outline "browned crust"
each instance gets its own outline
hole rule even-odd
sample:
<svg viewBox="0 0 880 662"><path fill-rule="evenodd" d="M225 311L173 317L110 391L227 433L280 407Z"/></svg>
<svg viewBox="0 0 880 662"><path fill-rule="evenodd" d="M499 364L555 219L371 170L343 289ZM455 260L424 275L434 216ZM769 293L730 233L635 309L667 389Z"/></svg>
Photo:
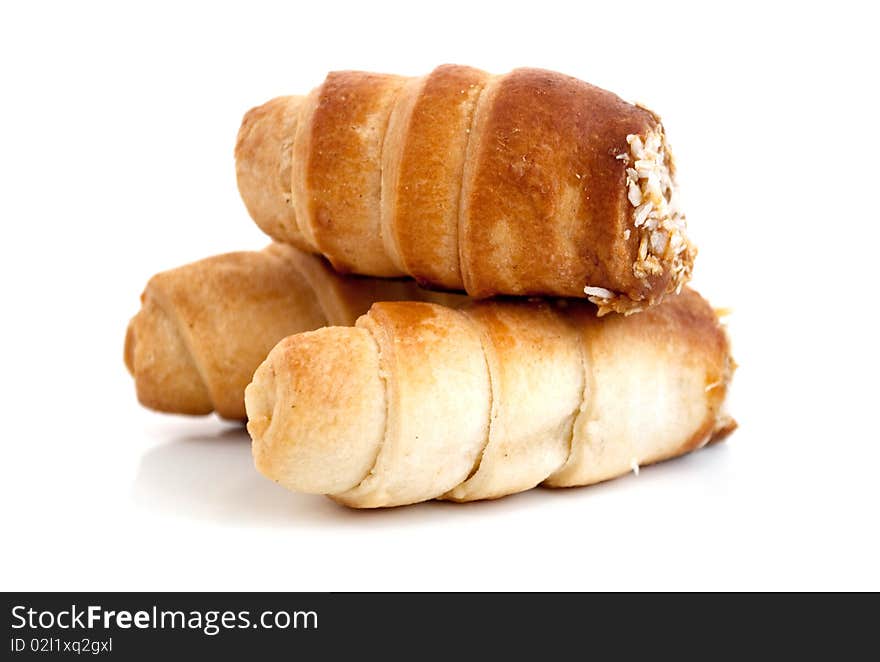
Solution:
<svg viewBox="0 0 880 662"><path fill-rule="evenodd" d="M303 173L305 200L298 202L298 209L305 208L315 247L329 259L338 271L383 276L403 275L386 254L381 234L381 151L389 115L395 98L407 79L399 76L350 71L330 73L318 91L315 105L302 121L306 123L298 133L295 141L307 143L306 149L295 148Z"/></svg>
<svg viewBox="0 0 880 662"><path fill-rule="evenodd" d="M243 119L238 135L235 148L236 174L239 191L249 213L255 222L264 232L275 240L290 243L305 250L312 250L299 231L294 210L291 203L291 174L292 148L302 97L286 96L276 98L247 112Z"/></svg>
<svg viewBox="0 0 880 662"><path fill-rule="evenodd" d="M726 440L738 427L737 421L732 418L729 417L719 420L707 443L710 444L720 443Z"/></svg>
<svg viewBox="0 0 880 662"><path fill-rule="evenodd" d="M130 322L126 333L124 356L126 367L134 379L137 399L144 406L157 411L190 415L205 415L214 410L214 404L200 369L180 332L179 325L174 316L167 311L160 291L164 286L163 279L154 276L149 282L141 297L142 308Z"/></svg>
<svg viewBox="0 0 880 662"><path fill-rule="evenodd" d="M652 113L627 103L614 94L568 76L540 69L518 69L490 83L479 103L472 142L476 141L464 180L460 237L463 279L468 293L479 298L496 294L547 294L584 297L584 286L597 286L642 299L648 290L631 272L638 248L634 236L624 240L624 230L631 226L632 209L626 197L625 163L616 156L627 151L626 135L644 133L658 124ZM662 289L669 274L652 280L651 289Z"/></svg>
<svg viewBox="0 0 880 662"><path fill-rule="evenodd" d="M657 302L688 280L694 249L672 252L679 242L668 241L664 254L644 254L650 243L643 215L638 229L634 223L636 191L628 199L626 167L634 164L629 138L663 135L659 118L649 110L625 102L616 95L569 76L541 69L519 69L499 77L468 67L445 64L420 79L353 71L334 72L294 110L293 96L276 99L248 113L240 131L236 152L242 196L258 224L271 236L325 255L338 271L378 276L412 275L424 285L440 289L464 289L475 298L499 294L586 297L585 286L602 311L632 313ZM673 168L669 154L657 161L660 173ZM673 219L658 209L652 223ZM665 226L659 239L669 236Z"/></svg>
<svg viewBox="0 0 880 662"><path fill-rule="evenodd" d="M257 366L278 340L290 334L320 327L326 322L311 288L304 282L294 264L277 252L237 252L212 257L155 275L149 282L142 297L143 308L132 321L126 340L126 360L134 377L139 400L150 408L174 413L205 414L215 410L222 418L244 419L243 392Z"/></svg>
<svg viewBox="0 0 880 662"><path fill-rule="evenodd" d="M123 356L125 365L130 375L135 376L135 369L134 356L137 340L135 330L135 320L131 319L127 327L125 339Z"/></svg>
<svg viewBox="0 0 880 662"><path fill-rule="evenodd" d="M488 77L486 72L466 66L442 65L427 76L423 83L410 92L416 97L408 100L407 107L400 117L392 115L392 128L386 142L386 172L394 175L384 179L385 226L390 230L404 269L423 285L449 289L463 289L459 263L458 224L462 176L473 115L478 97Z"/></svg>
<svg viewBox="0 0 880 662"><path fill-rule="evenodd" d="M377 301L425 301L457 308L469 301L468 297L460 294L430 291L420 288L412 279L384 279L354 276L340 276L324 258L293 249L285 245L275 243L266 248L264 252L276 254L293 264L299 272L303 281L315 294L329 326L350 326Z"/></svg>

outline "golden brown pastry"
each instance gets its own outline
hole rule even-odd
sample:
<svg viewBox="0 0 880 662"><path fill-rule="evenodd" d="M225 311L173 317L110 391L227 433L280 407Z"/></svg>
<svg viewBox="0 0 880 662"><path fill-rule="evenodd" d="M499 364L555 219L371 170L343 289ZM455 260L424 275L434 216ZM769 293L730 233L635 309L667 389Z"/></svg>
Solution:
<svg viewBox="0 0 880 662"><path fill-rule="evenodd" d="M437 498L463 501L496 498L542 484L556 487L592 484L698 448L736 427L722 410L733 368L727 337L711 306L696 293L687 289L639 315L598 317L594 308L581 301L506 300L470 303L460 310L419 302L376 303L353 327L331 327L292 336L279 343L257 370L245 396L256 467L268 477L293 490L327 495L348 506L364 508L402 505Z"/></svg>
<svg viewBox="0 0 880 662"><path fill-rule="evenodd" d="M600 314L613 310L630 314L658 301L688 281L695 252L685 235L685 217L678 207L674 165L659 118L649 110L625 102L616 95L571 77L540 69L518 69L499 77L465 66L445 65L418 79L351 71L333 72L306 97L280 97L246 113L237 139L236 156L239 189L252 218L271 237L326 256L338 271L380 276L410 275L433 289L463 290L478 298L499 294L586 297L600 306Z"/></svg>
<svg viewBox="0 0 880 662"><path fill-rule="evenodd" d="M316 329L327 324L350 325L376 301L410 299L436 301L455 306L465 297L424 291L411 282L338 276L323 260L283 244L274 244L259 252L238 252L215 256L161 273L151 278L141 298L142 308L129 324L125 344L125 362L135 381L138 399L146 406L164 412L198 415L215 411L226 419L245 419L243 392L257 367L280 339L295 333Z"/></svg>

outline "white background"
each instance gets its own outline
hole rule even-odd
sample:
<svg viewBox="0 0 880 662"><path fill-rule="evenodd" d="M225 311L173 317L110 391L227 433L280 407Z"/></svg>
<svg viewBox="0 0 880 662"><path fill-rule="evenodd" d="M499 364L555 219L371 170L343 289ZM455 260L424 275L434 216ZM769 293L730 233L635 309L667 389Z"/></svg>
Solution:
<svg viewBox="0 0 880 662"><path fill-rule="evenodd" d="M2 224L2 514L0 589L249 589L272 590L455 589L879 589L877 359L878 147L877 17L867 14L870 3L734 3L726 10L707 3L542 2L441 2L384 7L376 2L196 4L124 3L4 3L0 16L0 217ZM692 234L701 249L694 283L715 305L734 307L731 328L739 369L730 408L742 427L727 443L601 486L561 491L538 490L498 501L460 506L441 502L379 512L350 512L323 498L288 493L253 470L245 431L215 419L187 419L151 413L138 405L122 361L123 333L147 278L155 272L222 251L260 247L267 242L246 215L235 186L232 149L240 118L248 108L278 94L306 92L331 69L352 68L418 75L443 62L460 62L499 72L523 65L548 67L592 81L660 111L675 149Z"/></svg>

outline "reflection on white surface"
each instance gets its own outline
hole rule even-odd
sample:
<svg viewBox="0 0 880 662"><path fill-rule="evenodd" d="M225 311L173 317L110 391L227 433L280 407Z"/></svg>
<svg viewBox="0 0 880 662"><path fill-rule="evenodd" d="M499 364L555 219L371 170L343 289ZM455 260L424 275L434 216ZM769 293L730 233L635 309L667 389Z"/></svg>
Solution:
<svg viewBox="0 0 880 662"><path fill-rule="evenodd" d="M340 508L328 500L318 496L294 494L272 483L257 472L251 459L250 438L242 425L200 435L190 433L153 448L142 456L134 486L133 500L140 506L187 518L235 523L269 524L275 522L294 521L307 513L316 513Z"/></svg>
<svg viewBox="0 0 880 662"><path fill-rule="evenodd" d="M586 499L582 505L586 513L594 496L597 501L618 490L646 490L659 489L678 472L710 471L716 491L725 491L724 471L723 444L677 460L643 468L639 476L628 476L590 487L553 490L537 489L496 500L463 504L435 501L400 508L369 510L350 510L323 496L293 493L266 479L253 466L249 437L245 427L208 428L201 434L189 431L146 452L142 457L133 488L133 500L140 507L183 518L235 525L273 526L377 526L406 523L424 524L427 518L434 523L449 518L461 520L485 516L492 510L498 516L521 513L525 510L560 507L571 499Z"/></svg>
<svg viewBox="0 0 880 662"><path fill-rule="evenodd" d="M427 509L443 516L464 516L463 511L503 506L504 501L461 506L444 502L431 502L408 507L370 511L355 511L339 505L324 496L293 493L273 483L261 475L253 466L249 437L244 426L210 430L203 434L188 433L149 450L142 457L134 485L133 498L138 506L185 518L237 525L320 525L336 526L346 523L373 527L388 523L424 519Z"/></svg>

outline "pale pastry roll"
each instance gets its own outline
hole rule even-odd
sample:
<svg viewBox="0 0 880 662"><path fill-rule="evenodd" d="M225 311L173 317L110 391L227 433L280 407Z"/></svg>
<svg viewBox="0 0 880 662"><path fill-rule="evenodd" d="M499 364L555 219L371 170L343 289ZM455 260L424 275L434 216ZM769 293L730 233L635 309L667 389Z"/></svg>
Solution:
<svg viewBox="0 0 880 662"><path fill-rule="evenodd" d="M411 281L342 277L323 260L284 244L274 244L259 252L238 252L215 256L161 273L151 278L141 297L142 309L129 323L125 345L125 362L134 379L138 398L145 406L159 411L196 415L217 412L222 418L245 419L244 390L257 366L263 361L271 348L285 336L330 325L350 325L376 301L407 299L436 301L455 306L465 297L422 290Z"/></svg>
<svg viewBox="0 0 880 662"><path fill-rule="evenodd" d="M687 289L641 315L598 318L593 307L577 301L491 301L471 303L459 310L418 302L377 303L351 328L328 328L284 339L257 370L245 396L256 465L266 476L293 490L323 494L352 507L396 506L440 497L462 501L504 496L542 484L564 486L592 484L698 448L730 431L735 425L722 409L734 366L725 332L708 303ZM348 354L358 369L339 369Z"/></svg>
<svg viewBox="0 0 880 662"><path fill-rule="evenodd" d="M310 246L301 235L294 212L291 190L293 143L303 98L298 96L286 96L277 98L250 111L244 118L235 147L237 183L248 212L262 230L273 239L286 242L305 250Z"/></svg>
<svg viewBox="0 0 880 662"><path fill-rule="evenodd" d="M577 418L567 461L545 481L545 485L557 487L591 484L613 478L639 468L701 447L714 435L728 432L733 422L724 411L724 402L735 365L730 354L728 338L709 305L690 289L661 305L631 317L609 316L598 319L588 311L575 308L569 312L581 336L587 368L586 399Z"/></svg>

